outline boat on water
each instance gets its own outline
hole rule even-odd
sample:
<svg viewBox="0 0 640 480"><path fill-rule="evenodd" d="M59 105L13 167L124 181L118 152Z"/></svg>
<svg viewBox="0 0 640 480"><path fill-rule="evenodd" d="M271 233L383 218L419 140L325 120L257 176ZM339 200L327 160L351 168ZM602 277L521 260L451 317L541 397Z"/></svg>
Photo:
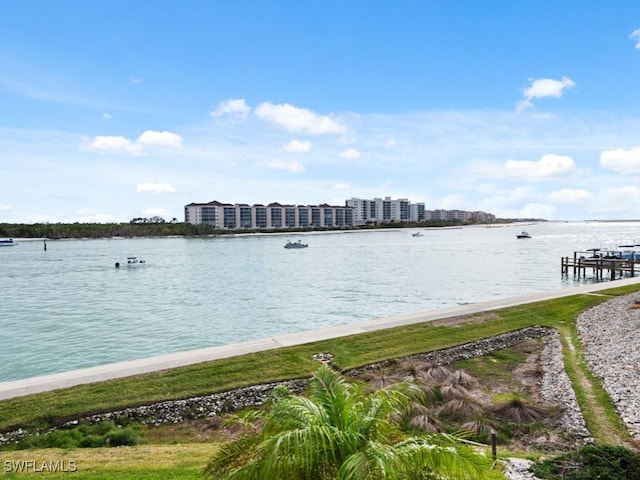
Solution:
<svg viewBox="0 0 640 480"><path fill-rule="evenodd" d="M18 243L11 239L0 239L0 247L5 246L14 246Z"/></svg>
<svg viewBox="0 0 640 480"><path fill-rule="evenodd" d="M298 240L294 242L288 241L284 246L284 248L289 249L297 249L304 248L308 247L308 244L304 243L303 244L301 240Z"/></svg>
<svg viewBox="0 0 640 480"><path fill-rule="evenodd" d="M420 232L414 232L416 233L412 233L412 237L420 237L425 236Z"/></svg>
<svg viewBox="0 0 640 480"><path fill-rule="evenodd" d="M523 231L515 236L519 239L525 239L532 238L530 234L528 232L524 231Z"/></svg>
<svg viewBox="0 0 640 480"><path fill-rule="evenodd" d="M143 259L133 256L129 256L131 257L127 257L126 262L122 263L118 262L115 263L115 267L118 268L121 266L125 266L131 268L143 267L148 265L148 263Z"/></svg>
<svg viewBox="0 0 640 480"><path fill-rule="evenodd" d="M630 244L628 245L619 245L618 248L619 249L616 253L619 257L619 258L636 263L640 262L640 245L636 244Z"/></svg>

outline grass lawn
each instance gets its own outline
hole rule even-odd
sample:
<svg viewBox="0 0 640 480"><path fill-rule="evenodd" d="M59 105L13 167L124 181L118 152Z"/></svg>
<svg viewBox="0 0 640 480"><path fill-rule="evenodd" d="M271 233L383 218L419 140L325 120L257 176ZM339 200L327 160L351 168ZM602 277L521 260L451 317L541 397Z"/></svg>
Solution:
<svg viewBox="0 0 640 480"><path fill-rule="evenodd" d="M9 478L32 478L94 480L107 480L112 478L138 480L201 479L204 466L215 450L215 444L190 444L188 445L163 445L108 448L60 450L60 449L26 450L10 452L0 452L0 477Z"/></svg>

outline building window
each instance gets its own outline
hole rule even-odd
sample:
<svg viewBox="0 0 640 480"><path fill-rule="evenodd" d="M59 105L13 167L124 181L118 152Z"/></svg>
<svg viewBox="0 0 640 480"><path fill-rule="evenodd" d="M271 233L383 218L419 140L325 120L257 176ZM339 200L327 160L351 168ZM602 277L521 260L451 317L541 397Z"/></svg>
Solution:
<svg viewBox="0 0 640 480"><path fill-rule="evenodd" d="M236 226L235 207L225 207L223 215L223 224L224 228L234 229Z"/></svg>

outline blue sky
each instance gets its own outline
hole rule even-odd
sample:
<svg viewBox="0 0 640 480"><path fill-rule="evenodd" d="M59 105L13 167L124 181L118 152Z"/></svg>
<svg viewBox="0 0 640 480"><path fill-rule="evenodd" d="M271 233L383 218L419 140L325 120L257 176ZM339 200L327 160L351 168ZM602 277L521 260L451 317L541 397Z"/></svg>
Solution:
<svg viewBox="0 0 640 480"><path fill-rule="evenodd" d="M193 202L343 204L347 198L395 197L425 203L427 208L482 210L502 217L537 217L551 220L640 219L640 1L590 1L364 0L342 1L206 1L28 0L4 3L0 24L0 222L117 222L156 215L183 220L183 205Z"/></svg>

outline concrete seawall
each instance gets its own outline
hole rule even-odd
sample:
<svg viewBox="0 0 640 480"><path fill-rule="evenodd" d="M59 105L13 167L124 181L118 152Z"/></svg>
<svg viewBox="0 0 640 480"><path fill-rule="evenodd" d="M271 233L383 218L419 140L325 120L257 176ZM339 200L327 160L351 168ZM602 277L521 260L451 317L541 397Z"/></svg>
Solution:
<svg viewBox="0 0 640 480"><path fill-rule="evenodd" d="M400 326L471 314L539 301L579 294L587 294L611 288L640 283L640 278L627 278L619 280L557 290L466 305L440 309L431 311L385 318L309 331L287 334L229 345L212 347L116 363L8 382L0 383L0 400L84 384L97 382L168 369L251 353L373 331Z"/></svg>

